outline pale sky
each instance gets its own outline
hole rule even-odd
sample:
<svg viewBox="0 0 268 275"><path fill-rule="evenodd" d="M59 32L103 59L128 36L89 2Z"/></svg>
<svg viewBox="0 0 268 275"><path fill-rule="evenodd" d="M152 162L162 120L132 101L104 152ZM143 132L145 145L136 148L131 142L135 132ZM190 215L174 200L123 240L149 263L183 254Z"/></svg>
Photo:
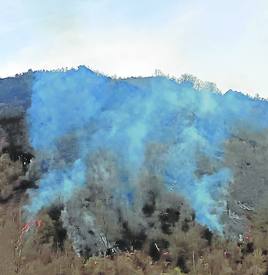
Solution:
<svg viewBox="0 0 268 275"><path fill-rule="evenodd" d="M93 69L109 75L116 75L122 77L152 75L156 69L177 77L185 73L193 74L202 80L214 82L224 92L229 89L233 89L254 95L258 93L263 97L268 98L268 0L87 0L0 0L0 77L11 76L32 69L54 69L64 67L75 67L79 65L86 65Z"/></svg>

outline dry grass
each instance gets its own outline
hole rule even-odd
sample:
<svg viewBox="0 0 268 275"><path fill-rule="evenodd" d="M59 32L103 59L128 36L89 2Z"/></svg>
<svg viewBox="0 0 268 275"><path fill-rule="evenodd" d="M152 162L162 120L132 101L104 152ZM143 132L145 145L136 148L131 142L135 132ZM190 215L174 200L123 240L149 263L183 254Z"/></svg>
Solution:
<svg viewBox="0 0 268 275"><path fill-rule="evenodd" d="M0 157L0 198L1 200L5 200L9 198L12 195L14 183L19 176L22 175L23 171L22 170L22 166L20 161L16 161L16 162L11 161L8 154L1 154Z"/></svg>
<svg viewBox="0 0 268 275"><path fill-rule="evenodd" d="M145 245L145 251L139 251L119 253L113 256L101 257L92 257L85 261L74 253L71 245L68 240L65 241L63 250L55 248L53 236L55 233L55 225L53 220L45 213L42 214L43 225L39 230L33 229L24 239L22 245L18 247L18 240L20 229L22 225L20 219L20 204L8 203L0 206L0 216L2 221L0 228L1 253L0 274L7 275L19 274L24 275L32 275L41 274L62 275L119 274L138 274L156 274L185 274L176 266L179 260L184 259L188 274L197 275L217 275L221 274L225 275L259 275L264 274L267 270L267 243L261 242L261 238L266 241L268 228L267 217L263 214L255 217L256 223L252 233L252 250L247 242L239 246L234 242L225 241L214 237L209 246L207 238L202 238L203 228L197 225L191 227L189 231L183 232L177 228L172 235L168 235L169 242L171 243L169 249L161 251L161 257L155 263L149 255Z"/></svg>

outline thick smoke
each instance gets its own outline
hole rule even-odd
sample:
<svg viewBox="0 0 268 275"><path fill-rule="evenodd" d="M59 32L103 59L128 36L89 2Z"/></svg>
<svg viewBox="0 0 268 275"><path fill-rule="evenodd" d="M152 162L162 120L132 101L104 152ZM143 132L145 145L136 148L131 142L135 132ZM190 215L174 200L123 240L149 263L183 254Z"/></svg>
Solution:
<svg viewBox="0 0 268 275"><path fill-rule="evenodd" d="M96 250L111 247L111 243L117 240L118 222L124 220L129 222L132 229L138 234L149 226L139 216L143 207L154 208L153 204L163 200L172 196L176 198L184 197L196 213L196 221L222 234L223 228L220 218L226 206L226 198L229 184L232 180L232 171L224 165L224 143L241 128L246 127L256 133L268 127L268 102L255 100L238 93L230 92L222 95L208 87L197 87L193 81L175 81L162 76L136 79L116 80L95 73L84 67L78 69L65 72L41 72L35 74L32 92L32 103L27 115L31 144L36 152L39 168L39 189L30 192L30 203L24 208L29 218L59 199L65 206L62 217L70 237L78 250L86 251L87 247L80 247L84 239L92 251L95 244ZM110 229L109 233L104 232L105 225L98 221L101 217L106 220L114 216L114 230ZM147 199L151 204L146 206ZM98 211L104 213L104 218ZM153 178L159 180L147 180Z"/></svg>

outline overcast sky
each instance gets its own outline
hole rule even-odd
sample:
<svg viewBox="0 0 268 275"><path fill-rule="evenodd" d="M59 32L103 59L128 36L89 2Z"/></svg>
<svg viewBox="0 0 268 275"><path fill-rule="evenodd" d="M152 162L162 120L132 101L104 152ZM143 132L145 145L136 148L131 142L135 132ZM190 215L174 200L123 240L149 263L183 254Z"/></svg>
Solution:
<svg viewBox="0 0 268 275"><path fill-rule="evenodd" d="M66 67L72 67L83 64L106 74L121 76L141 76L152 75L155 69L159 69L165 73L179 77L182 73L190 73L203 80L214 82L223 91L233 89L254 95L258 93L263 97L268 98L268 0L133 0L0 0L0 77L10 76L31 69L48 69Z"/></svg>

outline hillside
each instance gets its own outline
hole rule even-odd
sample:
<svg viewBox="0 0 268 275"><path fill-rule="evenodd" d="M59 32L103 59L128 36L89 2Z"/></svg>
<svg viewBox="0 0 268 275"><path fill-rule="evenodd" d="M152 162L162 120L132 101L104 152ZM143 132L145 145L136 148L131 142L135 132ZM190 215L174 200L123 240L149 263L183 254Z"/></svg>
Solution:
<svg viewBox="0 0 268 275"><path fill-rule="evenodd" d="M46 72L29 72L15 77L0 80L0 177L1 235L4 254L0 269L3 274L48 274L104 274L159 274L163 272L170 274L190 273L195 274L263 274L267 271L267 219L264 213L267 207L268 185L268 102L233 91L221 94L213 84L201 82L190 76L175 80L164 76L117 79L107 77L80 66L77 70ZM26 222L30 225L20 240L20 229Z"/></svg>

